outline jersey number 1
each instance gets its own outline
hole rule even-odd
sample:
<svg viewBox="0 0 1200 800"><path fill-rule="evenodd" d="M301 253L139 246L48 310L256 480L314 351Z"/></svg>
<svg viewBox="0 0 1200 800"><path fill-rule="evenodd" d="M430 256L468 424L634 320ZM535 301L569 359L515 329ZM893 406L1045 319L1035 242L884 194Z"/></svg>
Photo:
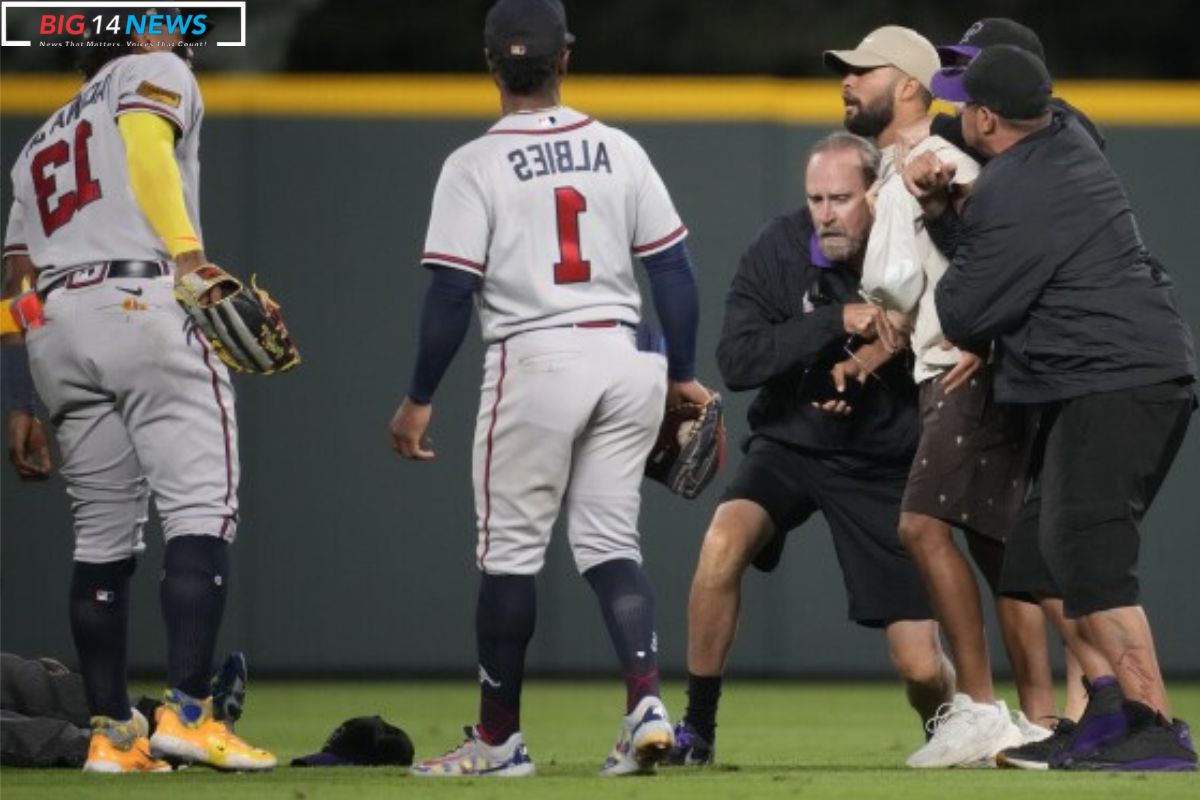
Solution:
<svg viewBox="0 0 1200 800"><path fill-rule="evenodd" d="M57 181L52 169L68 163L72 160L71 148L67 140L60 140L38 151L31 160L31 168L38 209L44 232L47 237L70 220L78 210L101 197L102 193L99 182L92 178L87 144L92 132L92 124L83 119L74 131L74 160L75 188L60 195L54 208L50 208L50 202L57 192Z"/></svg>
<svg viewBox="0 0 1200 800"><path fill-rule="evenodd" d="M579 215L587 210L587 202L585 197L573 187L560 187L555 189L556 213L560 256L560 260L554 264L554 279L556 284L563 284L589 282L591 278L591 270L590 261L581 258Z"/></svg>

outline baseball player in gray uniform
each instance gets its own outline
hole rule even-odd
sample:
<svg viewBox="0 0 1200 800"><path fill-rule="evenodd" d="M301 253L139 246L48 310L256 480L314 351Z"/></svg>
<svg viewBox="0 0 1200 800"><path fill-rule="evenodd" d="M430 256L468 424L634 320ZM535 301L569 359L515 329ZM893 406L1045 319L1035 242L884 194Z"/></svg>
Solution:
<svg viewBox="0 0 1200 800"><path fill-rule="evenodd" d="M520 697L525 651L535 623L535 583L556 517L563 511L576 565L595 591L622 668L627 689L626 716L602 774L619 775L653 771L672 745L672 729L659 694L652 588L641 565L638 524L642 474L667 402L705 402L710 395L693 377L698 294L683 239L687 232L647 154L630 136L559 103L559 85L569 58L565 13L557 0L500 0L489 12L484 30L488 61L500 92L503 117L483 135L449 155L437 184L422 262L433 274L422 317L418 358L410 390L391 423L395 448L409 459L433 458L425 436L431 417L431 396L468 328L472 301L477 301L487 348L473 459L478 535L477 564L482 574L476 621L481 696L480 719L457 748L413 767L422 776L530 775L535 771L520 730ZM636 347L641 303L630 256L641 258L667 342L667 358Z"/></svg>
<svg viewBox="0 0 1200 800"><path fill-rule="evenodd" d="M238 739L214 712L209 698L213 651L229 583L228 549L237 529L239 468L234 397L228 373L174 299L173 278L206 264L198 217L199 138L204 106L178 34L137 37L138 47L115 42L87 48L84 87L45 122L21 150L12 172L14 195L5 244L6 297L34 284L17 302L23 332L5 341L5 392L13 460L23 478L45 477L51 465L34 411L33 386L46 406L62 455L60 470L72 501L75 533L74 569L70 591L70 620L94 724L85 770L104 772L162 771L170 768L164 757L229 769L262 770L275 765L275 757ZM141 551L150 495L161 517L166 542L160 596L168 634L168 689L153 739L148 739L146 720L130 708L125 676L130 579Z"/></svg>

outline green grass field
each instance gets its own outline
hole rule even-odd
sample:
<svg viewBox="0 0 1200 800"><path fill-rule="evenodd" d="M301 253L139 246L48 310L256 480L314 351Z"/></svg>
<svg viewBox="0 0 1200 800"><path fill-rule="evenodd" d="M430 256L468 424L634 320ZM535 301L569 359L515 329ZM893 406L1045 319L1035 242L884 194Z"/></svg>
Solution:
<svg viewBox="0 0 1200 800"><path fill-rule="evenodd" d="M377 797L573 798L751 798L785 796L811 798L934 798L1056 798L1200 797L1200 776L1039 773L991 770L919 772L906 769L902 760L920 742L919 729L896 684L729 682L723 700L717 767L694 770L665 770L655 777L603 779L595 774L615 737L624 692L617 683L534 682L527 685L522 727L540 775L532 780L415 780L402 769L350 768L309 770L283 767L264 775L229 775L196 768L169 775L89 776L66 770L40 771L5 769L0 772L0 792L5 800L28 798L75 798L119 800L197 798L216 800L360 800ZM376 712L410 732L420 758L438 754L459 741L462 726L474 720L475 687L467 683L253 683L246 717L238 731L250 741L274 750L284 764L294 756L318 749L325 737L343 718ZM1200 723L1200 684L1174 684L1173 697L1178 715ZM683 709L682 686L666 686L667 704L677 716Z"/></svg>

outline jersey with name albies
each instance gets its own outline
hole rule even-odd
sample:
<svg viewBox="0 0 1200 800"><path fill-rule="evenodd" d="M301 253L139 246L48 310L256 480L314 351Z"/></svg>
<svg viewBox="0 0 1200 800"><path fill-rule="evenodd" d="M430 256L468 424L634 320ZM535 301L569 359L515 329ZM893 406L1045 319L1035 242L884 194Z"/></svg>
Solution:
<svg viewBox="0 0 1200 800"><path fill-rule="evenodd" d="M593 322L620 322L636 325L640 320L640 298L631 256L645 257L671 247L687 235L664 184L641 146L629 135L567 107L506 115L483 135L460 148L446 159L435 192L422 263L469 271L484 278L478 297L484 341L494 342L528 330Z"/></svg>

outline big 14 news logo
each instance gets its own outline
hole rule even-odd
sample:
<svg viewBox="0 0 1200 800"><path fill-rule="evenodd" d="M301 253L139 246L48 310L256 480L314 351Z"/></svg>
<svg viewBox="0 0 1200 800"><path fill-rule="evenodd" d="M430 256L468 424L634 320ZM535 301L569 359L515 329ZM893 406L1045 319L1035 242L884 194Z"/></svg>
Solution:
<svg viewBox="0 0 1200 800"><path fill-rule="evenodd" d="M138 14L130 13L107 16L97 14L89 20L82 14L44 14L40 16L39 33L45 35L83 36L90 30L98 34L106 32L116 35L150 34L155 35L172 34L201 36L208 30L208 14L158 13L152 10L148 13Z"/></svg>

